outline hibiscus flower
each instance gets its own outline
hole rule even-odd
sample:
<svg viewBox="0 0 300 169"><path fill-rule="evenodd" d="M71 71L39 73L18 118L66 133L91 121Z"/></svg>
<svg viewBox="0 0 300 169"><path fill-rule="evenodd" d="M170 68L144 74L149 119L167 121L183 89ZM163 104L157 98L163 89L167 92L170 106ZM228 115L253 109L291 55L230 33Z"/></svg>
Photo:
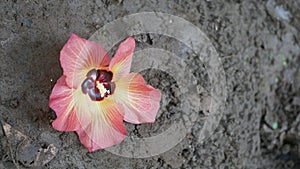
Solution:
<svg viewBox="0 0 300 169"><path fill-rule="evenodd" d="M72 35L61 51L60 56L60 60L63 71L63 75L58 80L52 91L50 98L49 105L56 113L57 117L52 124L55 129L61 131L76 131L82 144L91 152L96 150L105 148L121 142L126 137L126 130L122 120L135 124L146 123L153 123L159 108L161 96L161 92L151 86L146 84L142 76L137 73L130 73L130 69L135 45L134 37L130 37L121 43L112 60L101 46L95 42L83 39L73 33Z"/></svg>

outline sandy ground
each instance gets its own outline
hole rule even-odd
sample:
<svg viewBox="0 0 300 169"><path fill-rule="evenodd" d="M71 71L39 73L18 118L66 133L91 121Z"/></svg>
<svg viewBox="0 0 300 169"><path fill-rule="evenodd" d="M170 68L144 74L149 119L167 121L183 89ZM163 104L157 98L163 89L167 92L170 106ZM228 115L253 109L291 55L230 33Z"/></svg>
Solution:
<svg viewBox="0 0 300 169"><path fill-rule="evenodd" d="M265 1L208 1L192 0L160 1L96 0L87 2L79 1L69 1L2 0L0 4L1 8L0 37L1 42L0 51L0 117L4 131L0 129L0 168L23 168L27 167L42 168L217 168L227 169L234 168L300 168L300 45L300 1L269 0ZM172 14L185 19L201 29L209 38L218 53L226 75L227 96L225 106L221 111L222 119L211 137L203 141L198 141L199 132L203 126L203 119L210 113L203 109L198 112L200 117L181 142L167 152L146 158L127 158L102 150L90 153L82 146L76 134L72 132L58 132L52 128L51 121L56 118L55 114L48 106L48 98L55 83L62 73L59 61L59 52L73 31L86 39L107 23L124 16L135 13L152 11ZM156 135L166 130L185 113L178 105L185 101L178 94L176 79L165 72L153 69L141 72L149 83L163 91L162 105L156 123L138 125L126 124L128 135L135 137L147 137ZM137 41L137 49L152 47L161 48L180 55L196 78L197 84L207 91L212 89L204 65L190 49L182 51L187 47L170 37L156 34L142 34L134 36ZM199 95L202 101L205 96Z"/></svg>

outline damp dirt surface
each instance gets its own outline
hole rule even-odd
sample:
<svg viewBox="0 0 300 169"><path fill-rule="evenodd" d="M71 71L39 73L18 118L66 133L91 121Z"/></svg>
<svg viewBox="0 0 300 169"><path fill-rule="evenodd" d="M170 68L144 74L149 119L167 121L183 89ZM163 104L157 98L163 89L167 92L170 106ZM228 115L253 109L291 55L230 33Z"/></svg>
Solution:
<svg viewBox="0 0 300 169"><path fill-rule="evenodd" d="M1 122L0 139L0 169L13 168L45 168L49 169L68 168L123 168L216 168L227 169L234 168L295 169L300 168L300 15L300 1L266 0L267 1L233 0L226 2L220 0L212 1L208 0L142 1L116 0L72 1L2 0L0 4L0 42L0 118ZM199 142L198 137L205 119L209 115L208 104L211 87L205 65L194 52L175 39L163 35L146 33L134 36L137 43L137 50L148 48L160 48L176 54L182 58L202 91L199 95L202 106L192 127L178 144L164 153L145 158L129 158L116 155L105 150L100 150L90 153L85 149L74 132L60 132L53 129L51 123L56 117L55 112L48 107L48 99L55 82L62 74L59 59L60 51L73 32L86 39L103 26L116 19L139 12L162 12L178 16L192 23L205 33L217 51L225 73L227 95L225 105L221 111L222 117L216 129L208 139ZM126 123L127 135L131 137L145 138L160 134L182 118L182 114L187 113L179 106L183 101L175 78L166 72L156 69L147 69L140 72L148 83L161 90L163 95L160 109L155 123L136 125ZM114 53L115 47L109 52Z"/></svg>

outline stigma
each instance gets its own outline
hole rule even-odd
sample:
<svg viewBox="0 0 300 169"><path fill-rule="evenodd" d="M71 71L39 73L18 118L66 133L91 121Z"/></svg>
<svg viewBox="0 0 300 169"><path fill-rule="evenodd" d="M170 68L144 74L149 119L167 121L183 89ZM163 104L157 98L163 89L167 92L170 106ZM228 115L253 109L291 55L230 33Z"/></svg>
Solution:
<svg viewBox="0 0 300 169"><path fill-rule="evenodd" d="M110 94L110 93L109 89L106 89L103 84L98 81L96 81L96 86L98 89L102 98L103 96L104 98L105 94Z"/></svg>

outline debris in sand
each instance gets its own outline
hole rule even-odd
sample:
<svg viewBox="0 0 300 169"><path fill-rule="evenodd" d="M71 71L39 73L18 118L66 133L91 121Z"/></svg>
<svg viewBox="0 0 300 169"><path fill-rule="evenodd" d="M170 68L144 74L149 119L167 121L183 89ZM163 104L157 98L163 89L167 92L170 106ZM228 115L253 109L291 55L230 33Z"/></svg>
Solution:
<svg viewBox="0 0 300 169"><path fill-rule="evenodd" d="M17 130L12 128L10 125L2 121L1 121L6 138L8 143L9 149L9 155L11 159L17 168L19 168L19 162L25 166L26 167L36 167L43 166L52 160L56 155L58 151L58 149L52 144L50 144L46 146L40 142L34 141L24 134Z"/></svg>
<svg viewBox="0 0 300 169"><path fill-rule="evenodd" d="M271 16L277 18L275 19L281 20L290 21L291 16L292 17L290 12L289 11L284 9L282 5L278 5L274 0L268 0L266 4L266 7L268 12Z"/></svg>

